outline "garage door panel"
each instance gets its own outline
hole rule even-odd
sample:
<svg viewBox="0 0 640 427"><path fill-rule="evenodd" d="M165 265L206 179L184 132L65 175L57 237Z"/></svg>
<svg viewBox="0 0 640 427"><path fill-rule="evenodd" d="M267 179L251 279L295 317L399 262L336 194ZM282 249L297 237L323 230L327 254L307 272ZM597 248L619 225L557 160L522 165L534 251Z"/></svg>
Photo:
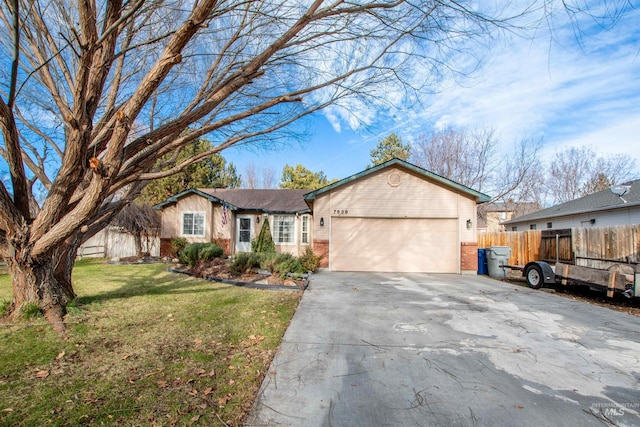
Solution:
<svg viewBox="0 0 640 427"><path fill-rule="evenodd" d="M331 235L330 269L337 271L419 272L458 273L458 242L457 219L408 219L370 218L332 218Z"/></svg>

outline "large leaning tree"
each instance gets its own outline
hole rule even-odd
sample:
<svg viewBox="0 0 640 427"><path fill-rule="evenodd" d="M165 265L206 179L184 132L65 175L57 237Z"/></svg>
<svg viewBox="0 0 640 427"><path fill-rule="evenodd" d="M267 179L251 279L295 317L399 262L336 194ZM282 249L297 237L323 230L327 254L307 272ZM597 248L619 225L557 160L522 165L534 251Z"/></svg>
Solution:
<svg viewBox="0 0 640 427"><path fill-rule="evenodd" d="M117 212L137 197L146 183L170 175L237 144L268 144L278 132L291 132L291 126L304 117L326 107L348 112L349 105L384 103L388 94L402 92L406 95L465 61L456 61L469 41L506 25L500 11L480 11L474 2L404 1L374 1L116 0L9 0L0 4L0 48L4 70L0 78L0 125L3 137L0 153L10 174L10 183L0 185L0 228L6 231L6 244L1 246L13 278L12 316L27 303L36 303L57 330L64 333L65 306L75 295L70 277L77 247L108 223ZM210 150L177 162L181 148L204 135L213 143Z"/></svg>

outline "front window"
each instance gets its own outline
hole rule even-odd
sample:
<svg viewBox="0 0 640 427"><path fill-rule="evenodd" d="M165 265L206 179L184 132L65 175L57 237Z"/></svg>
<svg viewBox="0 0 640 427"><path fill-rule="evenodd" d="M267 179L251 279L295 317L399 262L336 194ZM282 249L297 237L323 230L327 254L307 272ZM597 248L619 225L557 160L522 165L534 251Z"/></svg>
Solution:
<svg viewBox="0 0 640 427"><path fill-rule="evenodd" d="M537 227L536 224L530 224L530 230L536 230Z"/></svg>
<svg viewBox="0 0 640 427"><path fill-rule="evenodd" d="M302 216L302 220L301 243L304 244L309 244L309 217L308 215L304 215Z"/></svg>
<svg viewBox="0 0 640 427"><path fill-rule="evenodd" d="M273 239L276 244L290 244L294 243L295 231L295 217L290 215L274 215L273 234Z"/></svg>
<svg viewBox="0 0 640 427"><path fill-rule="evenodd" d="M182 235L187 236L204 237L205 232L204 228L205 218L205 212L183 212L182 217Z"/></svg>

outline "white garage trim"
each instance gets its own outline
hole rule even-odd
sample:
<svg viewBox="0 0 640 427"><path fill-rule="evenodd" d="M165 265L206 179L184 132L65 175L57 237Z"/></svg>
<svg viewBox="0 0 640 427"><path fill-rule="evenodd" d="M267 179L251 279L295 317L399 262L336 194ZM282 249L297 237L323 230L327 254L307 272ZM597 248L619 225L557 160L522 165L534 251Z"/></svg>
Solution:
<svg viewBox="0 0 640 427"><path fill-rule="evenodd" d="M337 271L417 272L446 273L459 273L460 251L458 218L392 218L332 217L330 227L329 269Z"/></svg>

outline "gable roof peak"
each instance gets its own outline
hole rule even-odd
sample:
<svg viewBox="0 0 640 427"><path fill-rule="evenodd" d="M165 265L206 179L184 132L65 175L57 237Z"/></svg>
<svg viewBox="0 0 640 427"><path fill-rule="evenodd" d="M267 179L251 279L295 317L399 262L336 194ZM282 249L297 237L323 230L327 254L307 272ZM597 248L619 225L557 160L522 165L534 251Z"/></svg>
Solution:
<svg viewBox="0 0 640 427"><path fill-rule="evenodd" d="M491 200L490 196L470 188L462 184L456 182L401 159L394 158L383 163L366 169L360 172L316 190L309 192L303 198L308 201L312 201L319 195L379 171L393 166L397 166L413 172L425 178L428 178L472 196L479 202L487 202Z"/></svg>

